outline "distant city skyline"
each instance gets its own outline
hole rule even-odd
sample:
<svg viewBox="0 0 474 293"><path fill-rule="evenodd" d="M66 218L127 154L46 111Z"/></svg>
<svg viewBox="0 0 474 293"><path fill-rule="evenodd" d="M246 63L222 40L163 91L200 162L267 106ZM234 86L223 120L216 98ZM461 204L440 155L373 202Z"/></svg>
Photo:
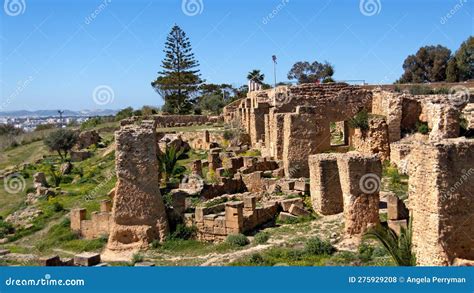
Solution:
<svg viewBox="0 0 474 293"><path fill-rule="evenodd" d="M181 26L190 39L203 78L209 83L227 83L236 86L246 84L247 72L259 68L265 75L265 82L273 85L273 68L272 55L278 56L277 81L287 81L286 74L296 61L327 61L335 66L335 80L361 80L373 84L393 83L403 72L402 65L405 58L425 45L444 45L453 52L474 32L473 3L467 0L345 0L339 1L281 0L269 1L232 0L224 2L216 0L181 0L177 1L73 0L68 1L50 0L39 1L25 0L20 8L4 5L1 18L0 40L1 44L0 112L23 110L65 109L69 110L139 108L144 105L161 106L163 101L150 85L160 70L166 36L174 24Z"/></svg>

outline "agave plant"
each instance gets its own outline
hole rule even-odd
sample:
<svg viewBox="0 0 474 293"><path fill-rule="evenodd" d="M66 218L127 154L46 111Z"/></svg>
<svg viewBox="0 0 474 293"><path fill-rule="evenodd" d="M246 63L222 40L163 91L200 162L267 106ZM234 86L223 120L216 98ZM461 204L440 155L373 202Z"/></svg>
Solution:
<svg viewBox="0 0 474 293"><path fill-rule="evenodd" d="M170 178L181 175L185 171L185 167L178 164L178 160L181 158L184 153L183 149L172 146L161 153L158 156L160 171L163 175L164 182L168 182Z"/></svg>
<svg viewBox="0 0 474 293"><path fill-rule="evenodd" d="M391 228L379 225L374 228L370 230L365 234L365 238L370 239L374 239L378 241L385 249L390 255L395 263L399 266L416 266L416 259L414 254L412 251L412 223L411 218L409 222L407 228L400 227L400 234L398 235Z"/></svg>

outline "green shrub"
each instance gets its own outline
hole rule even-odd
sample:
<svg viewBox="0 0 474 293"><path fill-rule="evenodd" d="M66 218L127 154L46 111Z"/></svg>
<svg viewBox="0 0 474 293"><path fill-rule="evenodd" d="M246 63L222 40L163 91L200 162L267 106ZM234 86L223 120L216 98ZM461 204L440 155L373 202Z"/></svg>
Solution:
<svg viewBox="0 0 474 293"><path fill-rule="evenodd" d="M223 138L226 140L230 140L234 138L235 136L234 132L230 130L225 130L223 134Z"/></svg>
<svg viewBox="0 0 474 293"><path fill-rule="evenodd" d="M348 121L349 128L350 127L356 129L366 130L369 128L368 121L368 112L364 109L358 113L352 118Z"/></svg>
<svg viewBox="0 0 474 293"><path fill-rule="evenodd" d="M255 243L258 244L264 244L269 240L270 236L271 235L267 232L264 231L257 233L254 238Z"/></svg>
<svg viewBox="0 0 474 293"><path fill-rule="evenodd" d="M171 234L171 239L179 239L186 240L191 239L196 235L197 229L195 226L190 227L186 226L183 224L179 224L176 226L176 230Z"/></svg>
<svg viewBox="0 0 474 293"><path fill-rule="evenodd" d="M258 253L253 253L249 258L249 262L254 265L264 265L265 263L265 261L263 257Z"/></svg>
<svg viewBox="0 0 474 293"><path fill-rule="evenodd" d="M159 241L155 239L155 240L152 241L150 245L150 248L154 249L158 249L161 245Z"/></svg>
<svg viewBox="0 0 474 293"><path fill-rule="evenodd" d="M414 85L409 88L409 90L410 94L415 95L426 95L433 94L433 90L428 86L424 85Z"/></svg>
<svg viewBox="0 0 474 293"><path fill-rule="evenodd" d="M54 212L59 212L64 211L64 209L63 205L58 202L53 202L49 207L50 210Z"/></svg>
<svg viewBox="0 0 474 293"><path fill-rule="evenodd" d="M10 223L6 222L1 219L0 220L0 238L4 238L5 236L14 232L14 228L13 227Z"/></svg>
<svg viewBox="0 0 474 293"><path fill-rule="evenodd" d="M416 123L417 131L418 132L422 134L428 134L430 130L429 131L428 124L424 122L418 122Z"/></svg>
<svg viewBox="0 0 474 293"><path fill-rule="evenodd" d="M313 237L313 238L308 239L305 245L304 249L305 253L315 255L330 255L335 252L335 248L333 247L329 241L324 241L317 237Z"/></svg>
<svg viewBox="0 0 474 293"><path fill-rule="evenodd" d="M372 260L373 256L374 248L371 246L365 243L363 243L359 245L358 250L358 256L361 261L366 262Z"/></svg>
<svg viewBox="0 0 474 293"><path fill-rule="evenodd" d="M229 244L233 246L236 246L241 247L246 245L249 244L249 240L248 239L245 235L241 234L233 234L228 236L227 235L226 242Z"/></svg>
<svg viewBox="0 0 474 293"><path fill-rule="evenodd" d="M143 255L139 254L140 253L135 253L132 257L132 262L133 264L141 262L143 262L144 258Z"/></svg>

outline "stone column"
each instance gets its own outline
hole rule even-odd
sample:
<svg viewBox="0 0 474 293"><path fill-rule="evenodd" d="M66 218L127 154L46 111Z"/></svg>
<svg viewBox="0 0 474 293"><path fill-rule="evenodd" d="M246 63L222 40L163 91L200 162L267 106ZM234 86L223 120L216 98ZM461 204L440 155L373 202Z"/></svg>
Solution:
<svg viewBox="0 0 474 293"><path fill-rule="evenodd" d="M380 182L382 175L382 166L380 161L377 156L368 156L355 153L347 153L338 157L338 162L339 174L343 196L344 209L345 229L347 235L362 235L372 226L380 223L379 216L379 198Z"/></svg>
<svg viewBox="0 0 474 293"><path fill-rule="evenodd" d="M298 106L295 113L285 114L283 132L283 150L282 154L286 178L309 177L308 159L309 155L321 153L330 149L330 132L329 121L323 117L316 107L306 107Z"/></svg>
<svg viewBox="0 0 474 293"><path fill-rule="evenodd" d="M455 258L473 260L474 254L474 141L459 138L442 140L438 143L422 144L416 145L410 154L409 173L409 209L411 213L414 251L416 255L417 263L424 266L438 266L451 264Z"/></svg>
<svg viewBox="0 0 474 293"><path fill-rule="evenodd" d="M337 157L343 154L319 154L309 156L310 186L311 200L314 210L323 215L331 215L343 212L344 205L343 204L343 197L339 175L339 171L337 161Z"/></svg>
<svg viewBox="0 0 474 293"><path fill-rule="evenodd" d="M80 231L81 229L81 221L85 220L86 218L86 209L73 209L71 210L70 221L71 222L70 224L71 230L76 231Z"/></svg>
<svg viewBox="0 0 474 293"><path fill-rule="evenodd" d="M116 143L116 162L117 182L111 220L111 230L107 247L108 251L144 249L155 239L163 241L168 233L168 222L164 204L161 196L158 169L155 123L151 121L144 121L139 125L134 124L123 126L115 133Z"/></svg>
<svg viewBox="0 0 474 293"><path fill-rule="evenodd" d="M228 234L237 234L242 232L243 230L243 226L244 222L243 213L244 203L240 201L238 202L232 202L226 203L225 210L226 232Z"/></svg>

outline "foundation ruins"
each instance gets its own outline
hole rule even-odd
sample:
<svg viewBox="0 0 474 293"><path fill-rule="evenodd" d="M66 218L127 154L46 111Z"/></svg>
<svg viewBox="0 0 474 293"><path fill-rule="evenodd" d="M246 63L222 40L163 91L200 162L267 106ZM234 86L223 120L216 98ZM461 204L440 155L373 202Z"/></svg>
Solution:
<svg viewBox="0 0 474 293"><path fill-rule="evenodd" d="M472 129L472 101L453 102L448 95L412 95L391 90L334 83L284 86L264 91L254 85L246 97L229 104L220 118L191 116L181 119L176 116L155 117L149 121L124 120L116 136L116 166L118 181L114 195L112 209L106 207L93 214L90 220L85 220L85 210L72 210L70 227L87 239L109 234L107 249L111 251L146 249L153 240L164 241L171 230L180 223L196 229L195 238L201 241L222 241L232 234L250 234L277 223L285 223L318 214L324 217L340 214L344 222L344 238L360 240L368 230L377 225L389 227L399 234L411 220L414 251L419 265L452 265L474 260L474 228L471 220L473 211L474 141L460 136L461 112L466 117L467 127ZM171 144L197 152L201 157L191 159L180 183L160 181L157 155L167 150ZM182 126L222 122L233 137L225 138L222 132L210 130L157 133L156 127ZM393 180L409 189L405 193L390 189ZM165 205L161 193L170 196Z"/></svg>

